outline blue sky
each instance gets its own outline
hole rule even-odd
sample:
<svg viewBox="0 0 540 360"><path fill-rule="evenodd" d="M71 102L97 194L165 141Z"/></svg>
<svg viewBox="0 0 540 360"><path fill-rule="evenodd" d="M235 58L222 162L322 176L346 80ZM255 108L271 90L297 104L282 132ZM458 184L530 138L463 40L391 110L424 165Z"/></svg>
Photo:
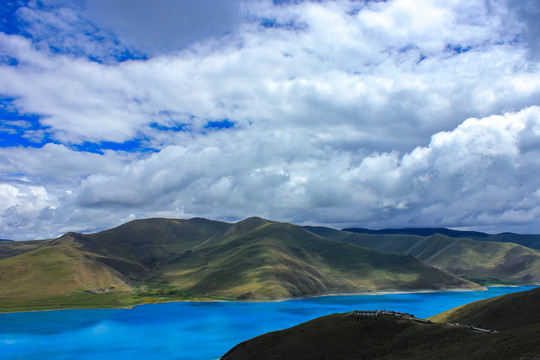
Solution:
<svg viewBox="0 0 540 360"><path fill-rule="evenodd" d="M0 238L25 239L53 237L68 231L97 231L137 218L154 217L186 218L199 216L231 222L255 215L274 220L339 227L449 227L495 232L507 231L540 233L540 78L539 62L540 6L537 1L479 0L475 1L407 0L375 1L168 0L157 2L145 0L25 1L4 1L0 11Z"/></svg>

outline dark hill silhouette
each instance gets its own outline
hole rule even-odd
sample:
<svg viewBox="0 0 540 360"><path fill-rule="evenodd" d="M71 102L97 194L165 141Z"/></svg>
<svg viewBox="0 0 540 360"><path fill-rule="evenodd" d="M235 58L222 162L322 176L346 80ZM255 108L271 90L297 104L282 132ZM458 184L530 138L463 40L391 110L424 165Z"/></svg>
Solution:
<svg viewBox="0 0 540 360"><path fill-rule="evenodd" d="M390 315L368 316L356 316L355 312L329 315L312 320L287 329L268 333L240 343L223 356L221 360L276 360L311 359L343 360L354 359L430 359L483 360L536 359L540 358L540 288L525 292L517 293L472 303L431 318L432 322L411 320L407 317L399 318ZM472 325L498 329L494 332L484 331L468 325Z"/></svg>
<svg viewBox="0 0 540 360"><path fill-rule="evenodd" d="M527 291L514 293L478 301L441 313L431 318L433 321L444 322L454 322L472 325L485 328L503 330L513 329L536 324L540 324L540 287Z"/></svg>

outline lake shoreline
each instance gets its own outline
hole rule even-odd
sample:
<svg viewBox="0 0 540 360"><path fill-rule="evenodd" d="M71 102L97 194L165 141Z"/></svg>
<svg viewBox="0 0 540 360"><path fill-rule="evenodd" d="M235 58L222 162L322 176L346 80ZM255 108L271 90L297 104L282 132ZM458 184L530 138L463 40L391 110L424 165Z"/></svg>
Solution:
<svg viewBox="0 0 540 360"><path fill-rule="evenodd" d="M487 291L488 287L484 286L480 286L476 288L458 288L436 289L401 290L370 291L347 293L324 293L305 296L276 299L252 299L230 300L216 300L219 301L246 302L277 302L317 298L337 296L349 296L378 295L410 294L414 294L442 292L477 291Z"/></svg>
<svg viewBox="0 0 540 360"><path fill-rule="evenodd" d="M184 300L169 300L148 302L137 304L124 306L110 307L75 307L37 310L4 311L0 311L0 315L5 314L32 312L57 311L62 310L111 310L132 309L139 306L175 303L215 303L219 302L230 303L276 303L297 300L313 299L326 297L349 296L365 296L409 294L437 293L444 292L461 292L486 291L491 287L495 288L502 287L540 286L540 284L534 284L530 285L506 285L480 286L476 288L456 288L434 289L400 290L369 291L349 293L324 293L305 296L274 299L215 299L193 300L188 299Z"/></svg>

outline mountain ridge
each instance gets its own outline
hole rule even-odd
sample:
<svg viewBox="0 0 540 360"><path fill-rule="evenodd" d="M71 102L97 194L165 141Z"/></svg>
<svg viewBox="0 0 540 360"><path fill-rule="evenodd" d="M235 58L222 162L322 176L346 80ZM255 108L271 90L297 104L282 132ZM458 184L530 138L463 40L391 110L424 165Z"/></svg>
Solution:
<svg viewBox="0 0 540 360"><path fill-rule="evenodd" d="M321 237L297 225L270 221L254 217L233 224L199 218L185 220L156 218L131 221L114 228L91 234L67 233L59 238L18 244L0 243L0 312L11 309L107 306L111 307L128 306L143 302L170 301L203 298L230 299L277 299L318 295L328 293L341 293L401 290L464 288L476 289L479 285L424 264L412 256L378 251Z"/></svg>
<svg viewBox="0 0 540 360"><path fill-rule="evenodd" d="M428 236L437 234L441 234L453 237L487 237L491 235L483 232L473 231L468 231L456 230L445 228L398 228L378 229L356 228L344 228L343 231L353 232L357 233L374 234L394 234L411 235Z"/></svg>
<svg viewBox="0 0 540 360"><path fill-rule="evenodd" d="M518 234L510 232L506 232L494 234L490 234L476 231L465 231L442 228L412 228L390 229L381 229L375 230L360 228L344 228L343 231L365 234L380 235L384 234L403 235L431 236L434 235L439 234L455 238L469 238L473 240L499 242L510 242L531 248L540 249L540 234Z"/></svg>
<svg viewBox="0 0 540 360"><path fill-rule="evenodd" d="M405 234L365 234L320 227L305 227L307 230L333 240L351 243L361 246L383 251L408 254L412 255L422 262L458 276L470 278L477 281L491 283L533 283L540 282L540 250L528 248L516 243L479 240L465 237L451 237L438 233L434 235L424 236Z"/></svg>

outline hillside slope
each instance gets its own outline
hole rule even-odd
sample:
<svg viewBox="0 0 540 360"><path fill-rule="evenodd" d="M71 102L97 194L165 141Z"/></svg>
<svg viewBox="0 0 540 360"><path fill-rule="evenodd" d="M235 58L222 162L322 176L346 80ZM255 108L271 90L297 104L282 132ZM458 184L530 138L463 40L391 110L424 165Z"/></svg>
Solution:
<svg viewBox="0 0 540 360"><path fill-rule="evenodd" d="M412 255L424 263L455 275L479 279L496 279L506 281L534 283L540 281L540 251L509 242L478 241L467 238L461 238L451 237L439 234L428 236L393 234L363 234L318 227L308 227L307 230L328 238L378 250Z"/></svg>
<svg viewBox="0 0 540 360"><path fill-rule="evenodd" d="M237 298L277 298L303 296L336 292L358 292L382 290L431 289L462 287L475 288L475 284L464 282L445 273L424 265L412 257L375 251L348 244L336 242L319 237L292 224L266 222L224 238L213 245L191 253L179 261L167 267L163 276L174 286L198 293Z"/></svg>
<svg viewBox="0 0 540 360"><path fill-rule="evenodd" d="M374 317L357 317L353 312L349 313L329 315L306 322L291 328L262 335L238 344L223 356L221 360L252 360L324 359L331 360L362 359L484 359L488 360L527 359L536 359L540 357L540 322L537 315L540 314L539 288L530 291L477 302L461 307L459 311L444 313L430 319L448 321L452 319L466 325L457 325L445 323L428 323L385 315ZM478 331L467 326L478 311L483 313L473 325L483 324L490 330L495 324L498 331L493 333ZM519 321L503 314L515 314L522 311L523 315Z"/></svg>
<svg viewBox="0 0 540 360"><path fill-rule="evenodd" d="M454 322L468 324L485 328L494 328L498 330L504 330L537 324L540 324L540 287L527 291L514 293L478 301L455 308L434 316L430 319L440 322Z"/></svg>
<svg viewBox="0 0 540 360"><path fill-rule="evenodd" d="M24 252L0 259L0 311L15 311L52 309L70 307L118 306L122 304L118 296L132 293L132 288L125 275L96 260L80 250L73 237L67 235L55 240L45 240L27 247ZM97 298L94 292L109 291L114 288L115 295L110 294Z"/></svg>
<svg viewBox="0 0 540 360"><path fill-rule="evenodd" d="M249 299L274 299L332 293L397 290L460 288L478 288L477 284L456 277L421 263L412 256L382 252L323 238L292 224L271 222L260 218L251 218L232 224L196 218L188 220L160 219L137 220L112 229L93 234L69 233L57 239L34 242L17 246L4 246L4 253L0 255L0 311L11 309L30 309L38 305L50 308L88 306L125 306L148 301L167 301L196 298Z"/></svg>

